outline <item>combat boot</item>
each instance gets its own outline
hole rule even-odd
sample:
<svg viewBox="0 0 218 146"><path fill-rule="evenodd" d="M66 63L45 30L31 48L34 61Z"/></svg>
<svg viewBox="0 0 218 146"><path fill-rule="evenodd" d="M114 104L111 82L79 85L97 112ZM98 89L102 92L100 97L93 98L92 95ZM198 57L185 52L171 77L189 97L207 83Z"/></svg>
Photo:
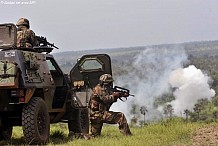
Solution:
<svg viewBox="0 0 218 146"><path fill-rule="evenodd" d="M88 134L80 133L74 133L73 137L77 139L81 139L90 140L91 138L92 137Z"/></svg>
<svg viewBox="0 0 218 146"><path fill-rule="evenodd" d="M71 140L73 140L73 138L75 134L73 131L70 131L68 135L68 138Z"/></svg>

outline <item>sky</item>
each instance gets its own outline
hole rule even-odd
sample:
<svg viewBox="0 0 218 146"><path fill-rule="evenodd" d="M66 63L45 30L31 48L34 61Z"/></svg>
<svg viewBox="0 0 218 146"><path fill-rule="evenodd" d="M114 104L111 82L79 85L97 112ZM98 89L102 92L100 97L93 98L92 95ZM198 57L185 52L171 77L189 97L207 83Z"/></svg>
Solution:
<svg viewBox="0 0 218 146"><path fill-rule="evenodd" d="M179 43L195 41L214 40L218 40L218 8L217 10L218 0L134 0L0 0L0 23L7 23L9 22L16 23L19 18L22 17L29 19L31 28L38 36L46 36L48 41L57 45L60 49L54 52L101 49L142 46L170 43Z"/></svg>

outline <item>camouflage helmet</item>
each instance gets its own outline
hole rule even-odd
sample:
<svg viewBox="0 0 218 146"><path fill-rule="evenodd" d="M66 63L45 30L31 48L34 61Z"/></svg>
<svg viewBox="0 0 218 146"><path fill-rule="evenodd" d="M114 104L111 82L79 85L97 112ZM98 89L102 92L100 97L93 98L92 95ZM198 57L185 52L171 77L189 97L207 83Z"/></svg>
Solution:
<svg viewBox="0 0 218 146"><path fill-rule="evenodd" d="M114 81L111 75L109 74L104 74L102 75L101 75L99 79L102 84L108 84L113 82Z"/></svg>
<svg viewBox="0 0 218 146"><path fill-rule="evenodd" d="M21 18L17 21L16 25L18 26L23 25L28 27L26 28L30 28L29 20L25 18Z"/></svg>

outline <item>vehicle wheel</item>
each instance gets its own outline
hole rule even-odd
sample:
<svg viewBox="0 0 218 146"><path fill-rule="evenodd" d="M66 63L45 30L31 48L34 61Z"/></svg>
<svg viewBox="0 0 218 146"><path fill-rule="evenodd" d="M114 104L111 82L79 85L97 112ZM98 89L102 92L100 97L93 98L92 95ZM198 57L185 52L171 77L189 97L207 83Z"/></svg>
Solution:
<svg viewBox="0 0 218 146"><path fill-rule="evenodd" d="M30 100L30 102L25 105L24 105L22 113L22 121L23 131L25 139L28 144L44 144L48 142L49 141L50 129L50 123L48 111L45 103L43 99L39 97L35 97Z"/></svg>
<svg viewBox="0 0 218 146"><path fill-rule="evenodd" d="M0 140L10 140L11 139L13 127L12 126L8 126L6 127L0 127Z"/></svg>
<svg viewBox="0 0 218 146"><path fill-rule="evenodd" d="M88 109L76 109L73 113L75 118L74 120L70 120L68 121L68 125L69 131L72 131L76 133L84 133L88 134L89 132L89 122Z"/></svg>

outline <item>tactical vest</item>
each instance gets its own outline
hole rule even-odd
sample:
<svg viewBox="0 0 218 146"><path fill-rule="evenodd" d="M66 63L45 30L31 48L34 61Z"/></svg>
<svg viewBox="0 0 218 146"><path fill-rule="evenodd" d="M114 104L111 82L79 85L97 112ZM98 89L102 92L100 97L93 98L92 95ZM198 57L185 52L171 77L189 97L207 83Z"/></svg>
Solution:
<svg viewBox="0 0 218 146"><path fill-rule="evenodd" d="M91 111L98 111L102 112L104 111L108 111L111 105L112 104L107 104L103 102L100 98L100 96L104 96L103 97L107 95L109 95L109 93L104 88L98 87L98 88L100 91L100 93L96 93L95 89L94 91L93 89L93 93L90 98L89 105Z"/></svg>

